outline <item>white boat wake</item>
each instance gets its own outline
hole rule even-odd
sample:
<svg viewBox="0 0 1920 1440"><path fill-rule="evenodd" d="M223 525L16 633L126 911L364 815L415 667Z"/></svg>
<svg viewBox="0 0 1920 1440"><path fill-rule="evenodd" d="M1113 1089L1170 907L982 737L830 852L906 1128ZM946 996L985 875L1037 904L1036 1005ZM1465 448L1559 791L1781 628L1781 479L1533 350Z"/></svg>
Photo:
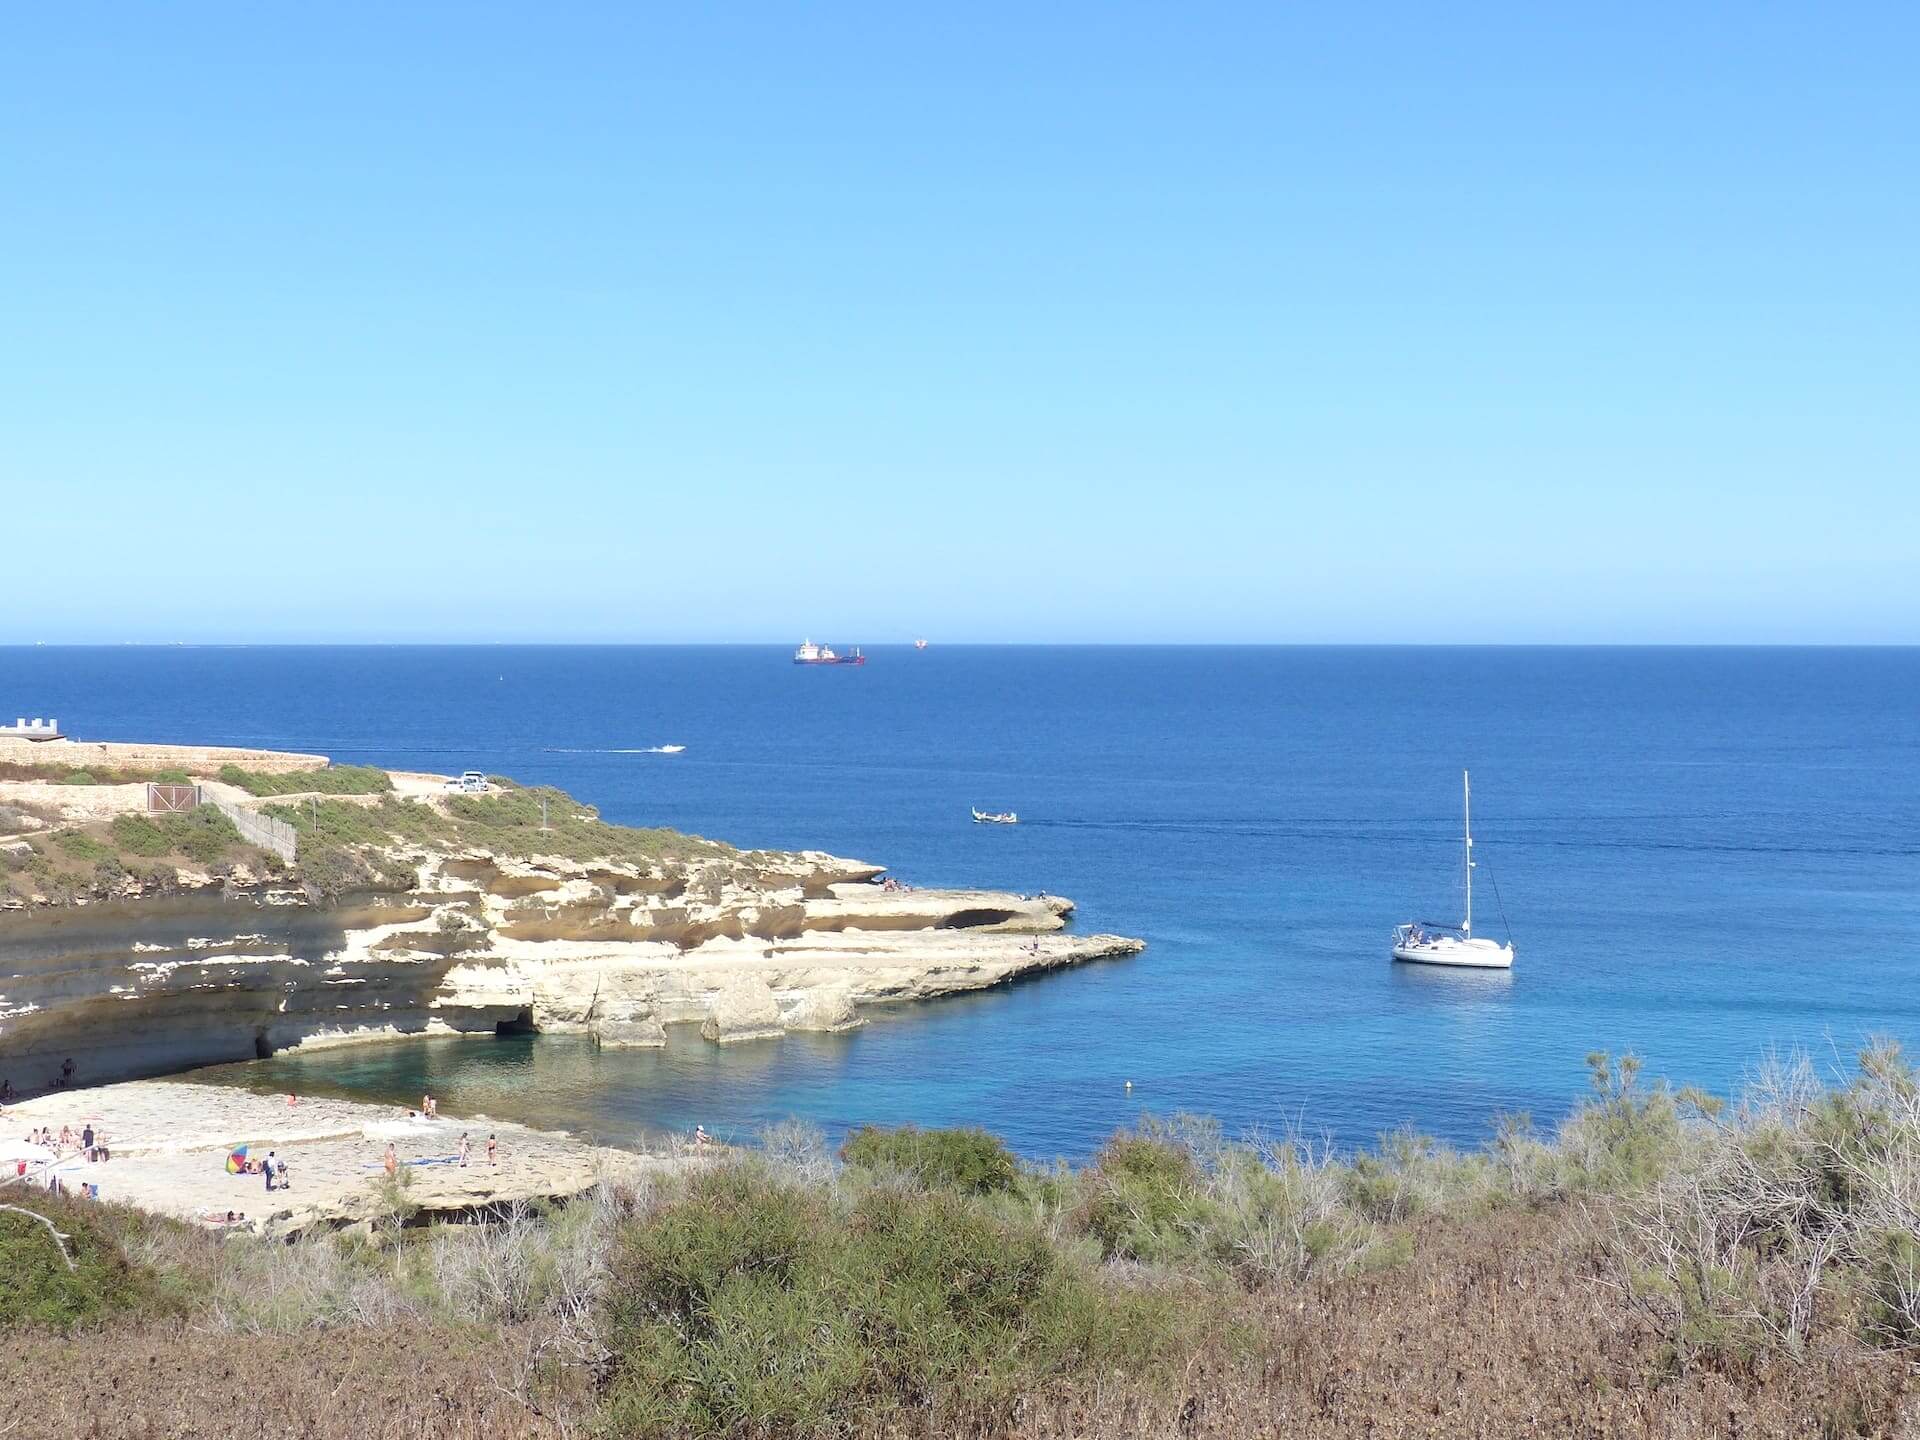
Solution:
<svg viewBox="0 0 1920 1440"><path fill-rule="evenodd" d="M681 754L687 749L685 745L673 744L643 747L543 747L543 753L574 754Z"/></svg>

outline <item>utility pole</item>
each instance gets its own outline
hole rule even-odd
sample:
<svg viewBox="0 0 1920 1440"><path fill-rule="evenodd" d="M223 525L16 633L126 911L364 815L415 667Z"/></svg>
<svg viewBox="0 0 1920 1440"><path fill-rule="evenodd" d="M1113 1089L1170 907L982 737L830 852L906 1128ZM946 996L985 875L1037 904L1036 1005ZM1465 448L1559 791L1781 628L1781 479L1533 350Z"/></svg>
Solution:
<svg viewBox="0 0 1920 1440"><path fill-rule="evenodd" d="M546 795L542 795L541 800L542 820L541 829L543 833L548 831L550 827L548 821L549 799Z"/></svg>

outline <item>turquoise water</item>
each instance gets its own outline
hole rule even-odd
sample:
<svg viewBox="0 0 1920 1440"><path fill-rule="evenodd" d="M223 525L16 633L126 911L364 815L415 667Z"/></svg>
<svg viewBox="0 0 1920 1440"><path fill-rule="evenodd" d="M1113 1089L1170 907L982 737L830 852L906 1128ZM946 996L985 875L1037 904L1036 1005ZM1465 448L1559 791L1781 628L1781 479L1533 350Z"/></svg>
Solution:
<svg viewBox="0 0 1920 1440"><path fill-rule="evenodd" d="M1402 1122L1471 1143L1500 1109L1551 1118L1580 1096L1589 1049L1637 1050L1653 1072L1725 1090L1770 1046L1802 1046L1836 1067L1871 1033L1920 1042L1914 943L1920 924L1920 650L971 648L937 646L872 648L864 669L795 669L780 648L121 649L0 651L0 692L91 737L190 740L322 750L340 759L456 771L470 766L566 786L620 821L668 824L754 846L815 846L885 863L912 882L1045 889L1080 901L1079 926L1144 936L1147 953L975 996L882 1012L865 1031L718 1049L681 1034L662 1052L599 1052L562 1039L426 1042L287 1055L246 1068L260 1083L404 1099L432 1087L450 1106L574 1126L614 1139L696 1124L733 1136L796 1114L834 1130L859 1122L985 1123L1031 1155L1083 1154L1141 1109L1206 1111L1234 1130L1301 1122L1355 1143ZM1520 960L1510 976L1393 967L1384 950L1392 923L1458 914L1459 770L1474 769L1479 932L1515 938ZM1017 828L972 826L968 806L1021 811ZM688 746L678 757L631 752L667 742Z"/></svg>

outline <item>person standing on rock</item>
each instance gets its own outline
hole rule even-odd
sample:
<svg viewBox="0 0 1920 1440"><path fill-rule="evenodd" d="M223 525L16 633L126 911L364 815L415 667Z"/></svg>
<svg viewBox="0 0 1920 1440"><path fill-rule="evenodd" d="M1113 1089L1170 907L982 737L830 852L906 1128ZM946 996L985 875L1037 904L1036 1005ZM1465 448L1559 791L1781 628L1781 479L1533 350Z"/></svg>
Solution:
<svg viewBox="0 0 1920 1440"><path fill-rule="evenodd" d="M270 1150L262 1167L262 1171L265 1178L265 1190L270 1193L275 1189L275 1175L276 1161L275 1152Z"/></svg>
<svg viewBox="0 0 1920 1440"><path fill-rule="evenodd" d="M468 1132L463 1132L460 1138L459 1147L459 1167L464 1168L468 1167L471 1146Z"/></svg>
<svg viewBox="0 0 1920 1440"><path fill-rule="evenodd" d="M490 1165L497 1164L497 1138L494 1134L490 1134L487 1141L487 1158Z"/></svg>
<svg viewBox="0 0 1920 1440"><path fill-rule="evenodd" d="M385 1150L383 1161L384 1168L386 1175L390 1180L396 1178L398 1166L397 1155L394 1144L390 1141Z"/></svg>

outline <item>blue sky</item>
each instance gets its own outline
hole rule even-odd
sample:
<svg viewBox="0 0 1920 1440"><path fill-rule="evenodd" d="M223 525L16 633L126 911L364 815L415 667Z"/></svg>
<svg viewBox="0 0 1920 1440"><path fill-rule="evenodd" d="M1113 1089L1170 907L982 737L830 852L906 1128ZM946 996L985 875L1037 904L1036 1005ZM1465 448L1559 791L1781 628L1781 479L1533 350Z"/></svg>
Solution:
<svg viewBox="0 0 1920 1440"><path fill-rule="evenodd" d="M466 5L18 7L0 40L0 547L13 600L0 608L0 641L233 640L1131 640L1316 641L1920 641L1920 103L1911 79L1920 15L1913 6L960 6Z"/></svg>

